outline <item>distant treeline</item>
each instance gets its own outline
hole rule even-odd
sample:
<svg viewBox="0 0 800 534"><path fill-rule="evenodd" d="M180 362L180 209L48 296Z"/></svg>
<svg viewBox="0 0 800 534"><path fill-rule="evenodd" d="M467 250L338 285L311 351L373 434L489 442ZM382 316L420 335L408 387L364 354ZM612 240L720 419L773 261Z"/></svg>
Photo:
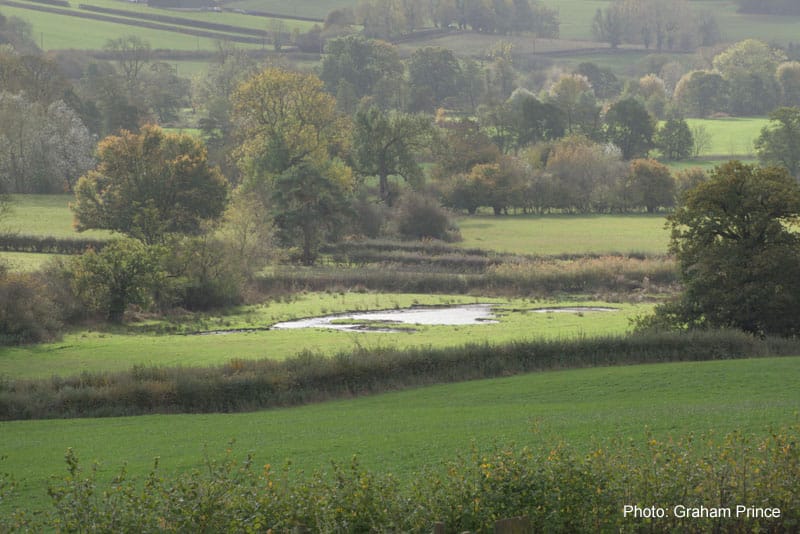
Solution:
<svg viewBox="0 0 800 534"><path fill-rule="evenodd" d="M740 7L738 11L742 13L763 14L786 15L800 15L800 4L795 0L739 0Z"/></svg>

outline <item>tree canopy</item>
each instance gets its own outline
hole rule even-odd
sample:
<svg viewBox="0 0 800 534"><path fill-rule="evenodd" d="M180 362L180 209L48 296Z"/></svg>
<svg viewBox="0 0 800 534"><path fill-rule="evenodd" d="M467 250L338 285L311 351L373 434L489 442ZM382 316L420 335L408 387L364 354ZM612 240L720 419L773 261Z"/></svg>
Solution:
<svg viewBox="0 0 800 534"><path fill-rule="evenodd" d="M321 162L340 151L343 145L349 138L350 129L346 118L337 112L335 98L324 91L322 80L314 75L270 67L256 74L242 83L232 97L233 105L233 119L239 139L239 144L236 153L244 174L254 179L265 174L276 176L305 160Z"/></svg>
<svg viewBox="0 0 800 534"><path fill-rule="evenodd" d="M800 108L794 107L788 108L784 107L773 111L770 115L770 123L762 129L760 134L755 143L756 150L761 163L765 165L778 165L784 167L795 176L800 176Z"/></svg>
<svg viewBox="0 0 800 534"><path fill-rule="evenodd" d="M776 167L759 168L733 161L716 168L711 177L686 193L683 204L667 219L671 230L671 250L677 257L685 290L680 303L660 310L665 315L673 314L678 323L687 325L736 328L756 334L796 335L800 330L797 318L800 313L800 239L789 227L800 222L800 184L784 169Z"/></svg>
<svg viewBox="0 0 800 534"><path fill-rule="evenodd" d="M227 197L227 183L217 169L209 166L205 149L200 141L189 135L167 133L157 126L145 126L139 135L124 131L117 136L110 136L101 141L97 149L98 165L81 178L76 187L76 202L72 205L78 231L94 228L114 230L150 243L157 242L168 232L195 233L200 230L202 221L219 217L225 208Z"/></svg>
<svg viewBox="0 0 800 534"><path fill-rule="evenodd" d="M354 123L355 168L364 176L379 176L380 198L386 201L389 195L388 180L389 175L398 175L413 184L418 185L422 179L422 170L416 159L416 153L429 144L433 130L429 116L414 115L393 111L386 113L374 106L357 111Z"/></svg>
<svg viewBox="0 0 800 534"><path fill-rule="evenodd" d="M653 144L653 137L655 130L655 122L641 103L633 98L628 98L619 101L612 105L606 115L607 133L608 140L620 148L624 159L628 160L638 156L645 156Z"/></svg>

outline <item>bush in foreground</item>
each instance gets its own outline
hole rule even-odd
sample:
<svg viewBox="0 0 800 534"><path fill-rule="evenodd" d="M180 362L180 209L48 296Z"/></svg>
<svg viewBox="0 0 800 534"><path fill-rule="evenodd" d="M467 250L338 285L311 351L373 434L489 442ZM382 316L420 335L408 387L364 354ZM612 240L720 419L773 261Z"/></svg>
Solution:
<svg viewBox="0 0 800 534"><path fill-rule="evenodd" d="M363 470L355 456L349 465L332 465L327 472L298 473L289 465L275 472L269 464L258 465L251 454L241 461L229 453L219 460L208 459L205 466L180 475L164 476L157 464L143 481L130 479L124 469L107 486L99 483L95 465L87 472L71 449L66 452L67 475L53 482L48 491L54 507L36 518L19 511L0 520L0 531L55 529L61 532L219 532L309 531L314 532L430 532L436 522L443 522L448 532L490 532L498 519L526 516L531 532L795 532L800 518L800 494L795 485L800 476L800 424L771 432L766 438L753 439L736 432L723 437L710 435L658 440L648 435L645 442L607 441L597 444L589 454L579 455L565 444L547 444L531 448L512 445L472 451L441 466L422 473L406 486L389 475ZM731 510L731 518L683 517L682 510L701 507ZM623 513L626 506L665 508L665 518L649 519ZM748 517L740 508L780 510L780 518ZM0 477L0 489L13 490L12 482Z"/></svg>

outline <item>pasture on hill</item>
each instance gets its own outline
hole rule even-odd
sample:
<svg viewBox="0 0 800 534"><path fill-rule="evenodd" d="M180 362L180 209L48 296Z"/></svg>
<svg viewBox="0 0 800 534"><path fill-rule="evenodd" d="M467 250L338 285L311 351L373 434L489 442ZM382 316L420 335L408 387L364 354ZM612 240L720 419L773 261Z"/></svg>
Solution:
<svg viewBox="0 0 800 534"><path fill-rule="evenodd" d="M769 42L784 44L797 41L797 27L800 17L769 15L754 15L737 13L738 3L734 0L694 0L689 3L694 10L709 11L716 17L723 42L734 42L749 38L754 38ZM591 31L593 18L597 9L604 9L613 3L609 0L543 0L544 4L559 11L559 17L561 21L560 37L564 39L593 39Z"/></svg>
<svg viewBox="0 0 800 534"><path fill-rule="evenodd" d="M100 50L110 40L128 34L134 34L149 42L152 48L188 51L197 50L214 51L218 41L243 37L251 39L256 38L257 42L239 42L236 46L247 48L272 48L265 32L263 37L254 36L252 31L271 32L277 29L283 32L306 31L313 26L312 22L289 19L275 19L236 13L222 13L210 11L176 11L152 8L139 4L131 4L109 0L96 0L85 5L106 9L113 9L115 13L96 13L73 4L69 7L53 7L23 0L10 3L0 2L0 8L4 14L19 17L30 22L34 29L34 39L43 50L75 49ZM208 29L201 26L208 23L231 26L225 30ZM143 20L141 17L170 17L171 21ZM198 35L187 34L183 32L205 32ZM158 27L143 27L141 23Z"/></svg>
<svg viewBox="0 0 800 534"><path fill-rule="evenodd" d="M308 406L251 413L154 416L120 418L0 422L0 449L8 457L0 463L0 471L10 473L20 484L18 491L0 504L0 514L19 506L33 511L47 506L46 488L50 477L64 473L63 452L71 446L86 469L96 461L100 480L108 483L125 463L130 476L144 477L158 456L161 473L170 474L201 467L205 456L217 458L231 447L239 458L252 451L256 465L270 464L277 470L290 460L294 473L328 469L331 460L346 464L356 454L364 467L382 473L392 473L405 483L426 468L441 469L443 461L497 444L539 447L571 446L583 454L612 440L642 444L648 433L657 439L713 432L717 437L736 430L747 436L764 436L777 426L795 424L800 407L795 378L800 370L800 357L788 357L689 363L674 363L557 371L438 386ZM698 438L696 454L702 454L703 441Z"/></svg>

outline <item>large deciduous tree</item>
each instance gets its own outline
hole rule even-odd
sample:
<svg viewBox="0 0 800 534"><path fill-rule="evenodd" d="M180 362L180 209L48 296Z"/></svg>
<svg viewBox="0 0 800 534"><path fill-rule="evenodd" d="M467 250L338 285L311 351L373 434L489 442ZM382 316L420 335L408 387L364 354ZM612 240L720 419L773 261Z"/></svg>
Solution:
<svg viewBox="0 0 800 534"><path fill-rule="evenodd" d="M145 304L150 297L151 292L160 275L156 250L134 239L122 239L111 242L99 252L92 250L72 259L71 264L73 290L88 308L105 314L110 322L122 322L125 310L129 304Z"/></svg>
<svg viewBox="0 0 800 534"><path fill-rule="evenodd" d="M599 109L595 101L595 96L591 85L587 78L580 74L568 74L562 76L557 82L552 85L549 91L549 100L563 112L566 120L566 129L568 133L582 133L589 135L596 125L599 114Z"/></svg>
<svg viewBox="0 0 800 534"><path fill-rule="evenodd" d="M760 134L755 143L756 150L761 163L765 165L778 165L785 168L796 177L800 175L800 108L794 107L784 107L773 111L770 115L770 123L762 129Z"/></svg>
<svg viewBox="0 0 800 534"><path fill-rule="evenodd" d="M379 176L380 195L382 200L389 200L389 186L388 179L390 175L398 175L413 185L419 185L423 177L422 169L417 161L417 155L424 147L429 146L433 130L430 119L423 115L414 115L393 111L385 112L374 106L361 109L356 114L354 122L354 155L355 167L362 176Z"/></svg>
<svg viewBox="0 0 800 534"><path fill-rule="evenodd" d="M719 73L706 71L692 71L682 76L676 85L673 95L674 101L683 113L689 116L705 117L713 113L726 110L728 106L729 84Z"/></svg>
<svg viewBox="0 0 800 534"><path fill-rule="evenodd" d="M0 91L0 190L12 193L61 193L71 189L79 177L95 164L92 156L94 141L76 113L60 100L47 106L28 100L24 94L15 95Z"/></svg>
<svg viewBox="0 0 800 534"><path fill-rule="evenodd" d="M116 39L108 40L104 46L104 49L117 64L122 72L126 87L131 95L138 91L141 80L140 76L151 59L152 55L151 47L149 43L136 35L126 35Z"/></svg>
<svg viewBox="0 0 800 534"><path fill-rule="evenodd" d="M197 233L203 221L219 217L225 208L227 197L227 183L216 168L209 166L205 149L200 141L190 135L166 133L157 126L145 126L139 135L124 131L118 136L108 136L98 145L98 165L80 179L76 188L76 200L72 207L79 230L97 228L114 230L151 243L159 241L167 233Z"/></svg>
<svg viewBox="0 0 800 534"><path fill-rule="evenodd" d="M674 205L675 195L675 182L668 167L652 159L638 159L631 162L626 191L632 207L644 207L648 213L653 213L659 208L669 208Z"/></svg>
<svg viewBox="0 0 800 534"><path fill-rule="evenodd" d="M303 162L286 170L275 179L271 197L277 239L285 246L300 248L299 260L305 265L312 265L316 260L320 245L325 241L332 238L345 227L349 211L347 198L352 188L352 177L348 168L335 161L323 166L318 166L308 162Z"/></svg>
<svg viewBox="0 0 800 534"><path fill-rule="evenodd" d="M439 48L427 47L414 51L408 63L412 111L431 111L442 104L446 98L455 96L460 93L462 73L460 65L454 53L450 50Z"/></svg>
<svg viewBox="0 0 800 534"><path fill-rule="evenodd" d="M610 107L606 115L607 139L620 148L624 159L628 160L638 156L644 156L653 146L653 137L655 130L655 121L649 114L643 104L633 98L629 98L619 101Z"/></svg>
<svg viewBox="0 0 800 534"><path fill-rule="evenodd" d="M713 58L713 66L730 85L730 112L739 115L758 115L767 113L775 107L780 97L780 87L775 77L778 65L787 59L784 53L772 48L759 40L748 39L733 45Z"/></svg>
<svg viewBox="0 0 800 534"><path fill-rule="evenodd" d="M694 144L694 138L687 122L683 119L669 119L666 123L659 128L655 137L655 145L668 160L676 161L686 159L691 155Z"/></svg>
<svg viewBox="0 0 800 534"><path fill-rule="evenodd" d="M346 118L337 112L335 98L324 91L322 80L314 75L270 67L256 74L242 83L232 97L233 105L233 120L239 140L236 156L245 177L257 180L267 177L275 177L304 161L323 162L342 151L350 135L350 126Z"/></svg>
<svg viewBox="0 0 800 534"><path fill-rule="evenodd" d="M710 178L685 194L683 205L667 219L671 230L671 250L677 257L685 290L679 303L662 308L659 313L681 325L736 328L756 334L797 335L800 331L800 323L797 318L800 313L800 241L791 227L800 221L800 185L786 170L778 167L759 168L737 162L730 162L715 169Z"/></svg>
<svg viewBox="0 0 800 534"><path fill-rule="evenodd" d="M336 94L343 90L343 84L350 84L357 99L374 94L379 85L384 84L398 85L403 75L403 67L396 49L393 45L382 41L372 40L356 35L350 35L329 41L326 45L320 77L329 93Z"/></svg>

